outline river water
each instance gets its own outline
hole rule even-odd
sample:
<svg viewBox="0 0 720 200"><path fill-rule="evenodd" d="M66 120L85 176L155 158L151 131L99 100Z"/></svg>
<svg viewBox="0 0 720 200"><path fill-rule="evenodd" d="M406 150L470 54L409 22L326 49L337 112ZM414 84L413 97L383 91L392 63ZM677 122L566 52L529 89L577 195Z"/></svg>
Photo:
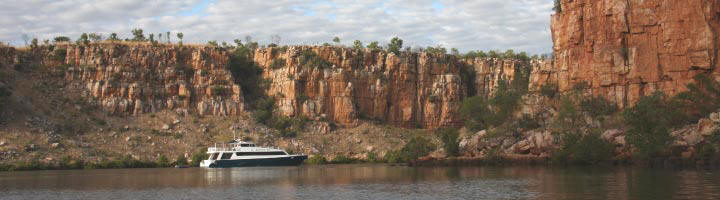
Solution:
<svg viewBox="0 0 720 200"><path fill-rule="evenodd" d="M183 169L115 169L0 172L0 199L226 199L517 199L689 199L720 199L720 170L676 170L629 168L585 168L519 167L414 167L382 165L324 165L317 166L216 169L191 168Z"/></svg>

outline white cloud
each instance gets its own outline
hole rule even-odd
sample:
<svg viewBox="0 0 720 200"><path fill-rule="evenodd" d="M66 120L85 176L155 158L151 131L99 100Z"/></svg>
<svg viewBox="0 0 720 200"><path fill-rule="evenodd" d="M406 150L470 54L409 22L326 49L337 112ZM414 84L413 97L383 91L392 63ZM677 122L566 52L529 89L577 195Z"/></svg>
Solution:
<svg viewBox="0 0 720 200"><path fill-rule="evenodd" d="M200 0L182 0L168 1L146 0L99 0L95 1L73 0L32 0L26 1L0 0L0 41L18 45L23 43L20 35L25 34L46 39L65 34L75 39L83 32L119 33L123 37L129 37L130 30L137 27L145 29L145 33L184 32L186 42L205 42L209 40L228 41L250 35L261 42L268 42L271 34L281 35L283 44L318 44L329 41L335 36L339 36L344 44L350 44L357 39L367 43L374 40L385 44L393 35L403 38L406 45L424 46L441 44L446 47L456 47L462 51L481 49L513 49L535 53L549 52L552 46L549 29L552 0L417 0L413 1L393 0L365 0L360 2L347 0L246 0L241 1L227 0L206 1Z"/></svg>

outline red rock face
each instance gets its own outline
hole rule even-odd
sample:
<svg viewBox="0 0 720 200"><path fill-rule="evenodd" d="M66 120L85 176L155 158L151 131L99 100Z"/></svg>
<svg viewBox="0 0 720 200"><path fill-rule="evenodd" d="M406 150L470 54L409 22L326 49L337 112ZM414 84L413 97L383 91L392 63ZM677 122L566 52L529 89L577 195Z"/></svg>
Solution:
<svg viewBox="0 0 720 200"><path fill-rule="evenodd" d="M290 47L285 51L281 51L276 48L260 49L255 52L254 61L265 68L264 77L272 82L267 94L276 97L280 112L289 116L304 116L318 120L327 119L343 126L355 126L358 118L380 120L396 126L412 128L435 128L461 125L458 108L467 91L459 75L460 62L445 55L432 55L424 53L403 53L399 56L378 51L366 51L358 52L351 49L332 47ZM329 62L330 66L325 68L303 65L300 58L304 51L311 51L320 58ZM274 69L270 67L275 60L284 61L282 67Z"/></svg>
<svg viewBox="0 0 720 200"><path fill-rule="evenodd" d="M205 47L149 46L151 45L94 44L87 46L77 46L73 45L57 47L67 49L67 53L65 63L70 66L66 72L66 79L71 80L74 88L79 90L110 113L130 113L135 114L158 111L164 109L174 110L180 113L194 112L203 115L234 115L243 110L243 99L242 92L227 69L228 58L227 52Z"/></svg>
<svg viewBox="0 0 720 200"><path fill-rule="evenodd" d="M574 84L584 81L591 86L590 92L595 95L601 95L617 102L622 106L633 104L640 97L656 91L662 91L670 95L686 90L685 86L692 81L693 76L702 73L712 73L717 75L720 40L720 2L715 0L562 0L562 12L553 15L551 24L555 58L553 67L538 70L534 73L537 81L554 80L562 91L570 90Z"/></svg>

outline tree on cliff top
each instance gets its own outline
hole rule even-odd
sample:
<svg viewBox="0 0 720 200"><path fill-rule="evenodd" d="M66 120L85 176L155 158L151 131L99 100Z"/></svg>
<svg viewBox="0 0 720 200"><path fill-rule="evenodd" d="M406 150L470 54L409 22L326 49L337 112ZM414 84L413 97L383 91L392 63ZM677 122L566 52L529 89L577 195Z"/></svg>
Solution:
<svg viewBox="0 0 720 200"><path fill-rule="evenodd" d="M82 44L86 45L89 44L89 38L87 33L82 33L82 34L78 40L75 42L79 45Z"/></svg>
<svg viewBox="0 0 720 200"><path fill-rule="evenodd" d="M177 35L178 39L180 40L179 43L181 46L182 44L183 36L184 36L182 32L178 32Z"/></svg>
<svg viewBox="0 0 720 200"><path fill-rule="evenodd" d="M70 38L65 36L59 36L54 38L54 42L69 42L70 40Z"/></svg>
<svg viewBox="0 0 720 200"><path fill-rule="evenodd" d="M359 40L355 40L353 43L353 48L357 50L359 50L363 49L363 45L361 41Z"/></svg>
<svg viewBox="0 0 720 200"><path fill-rule="evenodd" d="M337 45L341 44L340 43L340 38L336 36L337 37L334 37L332 41Z"/></svg>
<svg viewBox="0 0 720 200"><path fill-rule="evenodd" d="M379 42L375 41L371 42L371 43L367 45L367 48L371 50L380 50L381 48L379 46Z"/></svg>
<svg viewBox="0 0 720 200"><path fill-rule="evenodd" d="M393 37L388 45L388 51L391 52L396 53L394 54L399 55L402 48L403 42L403 40L397 37Z"/></svg>
<svg viewBox="0 0 720 200"><path fill-rule="evenodd" d="M562 9L561 0L554 0L554 5L553 10L557 13L561 13L562 11Z"/></svg>
<svg viewBox="0 0 720 200"><path fill-rule="evenodd" d="M146 41L147 39L145 37L143 33L143 29L140 29L139 28L131 30L133 36L132 41Z"/></svg>

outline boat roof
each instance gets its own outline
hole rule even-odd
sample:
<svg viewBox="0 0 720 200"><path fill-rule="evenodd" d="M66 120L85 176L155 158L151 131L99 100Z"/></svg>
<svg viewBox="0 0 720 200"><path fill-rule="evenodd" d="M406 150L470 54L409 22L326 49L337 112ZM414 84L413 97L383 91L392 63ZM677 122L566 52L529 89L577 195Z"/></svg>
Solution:
<svg viewBox="0 0 720 200"><path fill-rule="evenodd" d="M253 142L249 141L236 140L232 140L227 143L232 144L254 144Z"/></svg>

